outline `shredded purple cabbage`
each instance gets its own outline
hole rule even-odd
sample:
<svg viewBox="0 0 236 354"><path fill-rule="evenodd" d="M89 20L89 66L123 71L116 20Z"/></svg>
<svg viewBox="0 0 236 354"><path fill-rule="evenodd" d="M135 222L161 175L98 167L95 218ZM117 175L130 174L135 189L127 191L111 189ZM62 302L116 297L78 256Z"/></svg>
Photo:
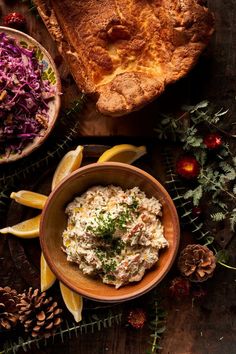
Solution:
<svg viewBox="0 0 236 354"><path fill-rule="evenodd" d="M36 58L34 50L29 50L18 45L15 40L4 33L0 33L0 155L15 153L21 153L22 150L28 143L33 141L35 137L40 135L43 130L47 128L49 118L48 111L49 109L48 102L55 94L55 87L51 85L49 81L42 79L42 67Z"/></svg>

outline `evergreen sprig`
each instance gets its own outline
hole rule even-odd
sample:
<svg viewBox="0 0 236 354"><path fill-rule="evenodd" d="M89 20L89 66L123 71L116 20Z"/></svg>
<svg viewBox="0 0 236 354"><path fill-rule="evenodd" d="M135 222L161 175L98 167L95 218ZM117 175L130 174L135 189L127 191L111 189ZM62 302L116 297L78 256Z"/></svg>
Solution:
<svg viewBox="0 0 236 354"><path fill-rule="evenodd" d="M213 106L207 101L203 101L194 106L187 106L183 107L184 112L181 116L177 118L165 115L156 128L159 138L164 139L171 138L175 141L181 141L184 151L193 154L201 166L200 173L194 186L183 193L184 199L191 200L194 206L198 206L201 201L206 195L211 198L212 203L217 210L211 214L212 220L217 222L226 219L230 219L231 231L235 230L236 221L235 218L235 211L231 209L236 200L236 159L231 152L228 143L222 143L222 145L216 152L213 158L203 141L202 132L211 129L217 130L234 139L236 135L223 130L220 126L229 110L221 109L215 112Z"/></svg>
<svg viewBox="0 0 236 354"><path fill-rule="evenodd" d="M16 342L9 340L5 342L3 349L0 354L14 354L22 349L26 352L31 350L35 347L39 348L47 346L54 343L55 339L59 338L62 344L67 338L71 339L73 335L76 339L79 335L89 333L94 333L95 331L99 331L105 328L111 327L116 324L120 324L122 319L122 313L113 314L112 312L109 312L107 316L99 317L95 314L91 316L91 318L78 324L74 323L70 324L66 321L64 326L59 329L52 337L48 338L32 338L30 337L26 339L19 337Z"/></svg>
<svg viewBox="0 0 236 354"><path fill-rule="evenodd" d="M160 300L155 300L153 304L152 308L150 312L149 325L149 327L151 331L150 338L151 338L150 345L150 350L148 350L146 354L155 354L160 350L162 349L159 342L163 333L165 332L166 328L166 320L167 314L166 312L161 306Z"/></svg>
<svg viewBox="0 0 236 354"><path fill-rule="evenodd" d="M192 204L190 199L184 199L184 193L186 190L182 180L178 177L174 171L174 160L170 149L165 148L162 153L166 168L166 172L167 178L166 185L179 213L180 217L182 221L182 225L187 225L189 226L197 241L206 246L210 246L213 250L215 254L217 261L220 265L232 270L236 270L236 268L228 264L229 260L229 256L227 250L223 249L219 249L215 242L214 235L213 237L210 230L204 228L204 224L197 216L193 216L192 208ZM231 212L229 217L228 215L232 230L235 228L236 222L236 207ZM226 216L221 213L212 214L212 218L217 222L225 220Z"/></svg>
<svg viewBox="0 0 236 354"><path fill-rule="evenodd" d="M170 139L174 141L178 141L182 139L186 144L186 148L190 147L201 146L202 140L200 136L193 136L198 131L197 127L204 125L211 129L215 129L228 136L232 138L236 138L236 134L232 134L226 131L219 126L224 120L225 117L228 112L228 110L221 109L215 112L214 110L214 106L209 103L210 102L206 100L201 102L194 106L182 106L182 114L177 117L172 114L162 114L162 119L160 119L155 129L158 135L159 139Z"/></svg>

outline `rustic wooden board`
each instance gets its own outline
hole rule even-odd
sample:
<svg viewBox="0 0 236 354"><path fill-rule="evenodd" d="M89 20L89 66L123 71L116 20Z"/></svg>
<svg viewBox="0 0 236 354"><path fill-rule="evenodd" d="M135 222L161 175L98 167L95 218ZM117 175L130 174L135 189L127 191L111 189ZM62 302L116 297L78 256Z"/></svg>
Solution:
<svg viewBox="0 0 236 354"><path fill-rule="evenodd" d="M235 101L236 73L236 43L235 39L236 25L236 0L208 0L209 6L214 12L216 20L216 31L210 45L188 77L168 88L166 92L160 99L138 112L122 118L111 118L102 116L97 113L92 103L88 104L82 115L81 122L78 135L86 137L91 136L153 136L153 129L161 111L165 111L168 107L172 111L182 103L197 102L202 99L208 98L219 107L230 108L229 120L225 122L224 129L235 129L236 106ZM208 294L204 302L178 301L165 296L165 303L168 310L167 330L162 340L163 354L236 354L236 323L235 272L218 267L215 277L206 284ZM56 344L45 349L30 351L35 354L47 353L53 354L68 353L99 354L142 354L146 353L148 337L146 329L139 331L126 327L123 325L92 334L88 334L64 344ZM28 12L28 7L17 2L0 0L0 6L3 14L18 9L28 17L28 32L45 46L56 60L63 82L63 106L67 106L73 97L77 97L78 91L65 65L61 60L53 43L43 24ZM20 280L13 261L5 262L6 256L9 252L8 243L0 241L0 276L2 282L20 288L27 286L27 282ZM236 261L235 254L236 242L235 238L231 241L230 248L232 259ZM169 277L175 276L175 267ZM159 160L158 154L156 155L157 163ZM34 267L38 270L36 263Z"/></svg>

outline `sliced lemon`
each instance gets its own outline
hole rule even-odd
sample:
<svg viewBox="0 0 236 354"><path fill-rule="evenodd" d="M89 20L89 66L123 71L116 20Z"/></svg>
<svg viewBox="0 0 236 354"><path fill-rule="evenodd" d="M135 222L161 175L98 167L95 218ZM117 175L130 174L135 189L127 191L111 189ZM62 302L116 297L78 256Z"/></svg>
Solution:
<svg viewBox="0 0 236 354"><path fill-rule="evenodd" d="M35 238L39 236L39 230L40 220L41 214L35 217L24 221L15 225L0 229L0 233L5 234L9 233L22 238Z"/></svg>
<svg viewBox="0 0 236 354"><path fill-rule="evenodd" d="M21 190L17 192L12 192L10 196L13 199L18 203L26 206L33 207L31 208L43 209L47 199L47 196L41 194L26 190Z"/></svg>
<svg viewBox="0 0 236 354"><path fill-rule="evenodd" d="M47 264L47 263L44 257L43 253L41 253L40 264L40 278L41 288L41 292L43 292L47 290L53 285L56 280L56 277Z"/></svg>
<svg viewBox="0 0 236 354"><path fill-rule="evenodd" d="M80 322L82 319L83 297L78 294L74 292L67 287L62 283L60 281L60 288L62 296L62 297L67 308L70 311L74 318L76 322Z"/></svg>
<svg viewBox="0 0 236 354"><path fill-rule="evenodd" d="M62 159L58 165L55 172L53 177L51 189L53 190L59 183L64 178L71 173L80 167L82 161L83 155L83 146L79 146L74 150L72 150L67 153Z"/></svg>
<svg viewBox="0 0 236 354"><path fill-rule="evenodd" d="M100 157L97 162L108 162L106 161L121 162L131 164L135 161L142 156L147 153L146 147L144 146L140 146L138 147L133 145L127 144L120 144L122 145L117 145L112 147L112 148L105 151Z"/></svg>

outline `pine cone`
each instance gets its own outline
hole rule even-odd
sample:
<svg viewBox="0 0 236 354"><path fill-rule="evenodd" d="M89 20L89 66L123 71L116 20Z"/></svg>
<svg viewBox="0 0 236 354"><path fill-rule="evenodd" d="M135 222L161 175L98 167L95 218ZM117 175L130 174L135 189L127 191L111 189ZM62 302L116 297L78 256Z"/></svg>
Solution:
<svg viewBox="0 0 236 354"><path fill-rule="evenodd" d="M206 280L213 275L214 270L216 266L216 259L212 251L208 247L197 244L191 244L186 247L180 254L178 262L178 266L182 275L189 279L191 281L200 282Z"/></svg>
<svg viewBox="0 0 236 354"><path fill-rule="evenodd" d="M58 306L57 302L53 301L52 297L46 298L46 292L40 293L39 289L35 289L29 288L28 292L24 292L24 293L20 295L20 301L17 306L19 310L19 318L20 322L24 325L25 331L30 333L33 338L39 336L47 338L51 336L55 332L57 327L59 327L62 322L60 315L62 311Z"/></svg>
<svg viewBox="0 0 236 354"><path fill-rule="evenodd" d="M0 329L9 330L10 330L17 324L19 316L18 317L17 303L19 302L19 298L16 290L14 290L9 287L3 287L5 288L0 287Z"/></svg>

